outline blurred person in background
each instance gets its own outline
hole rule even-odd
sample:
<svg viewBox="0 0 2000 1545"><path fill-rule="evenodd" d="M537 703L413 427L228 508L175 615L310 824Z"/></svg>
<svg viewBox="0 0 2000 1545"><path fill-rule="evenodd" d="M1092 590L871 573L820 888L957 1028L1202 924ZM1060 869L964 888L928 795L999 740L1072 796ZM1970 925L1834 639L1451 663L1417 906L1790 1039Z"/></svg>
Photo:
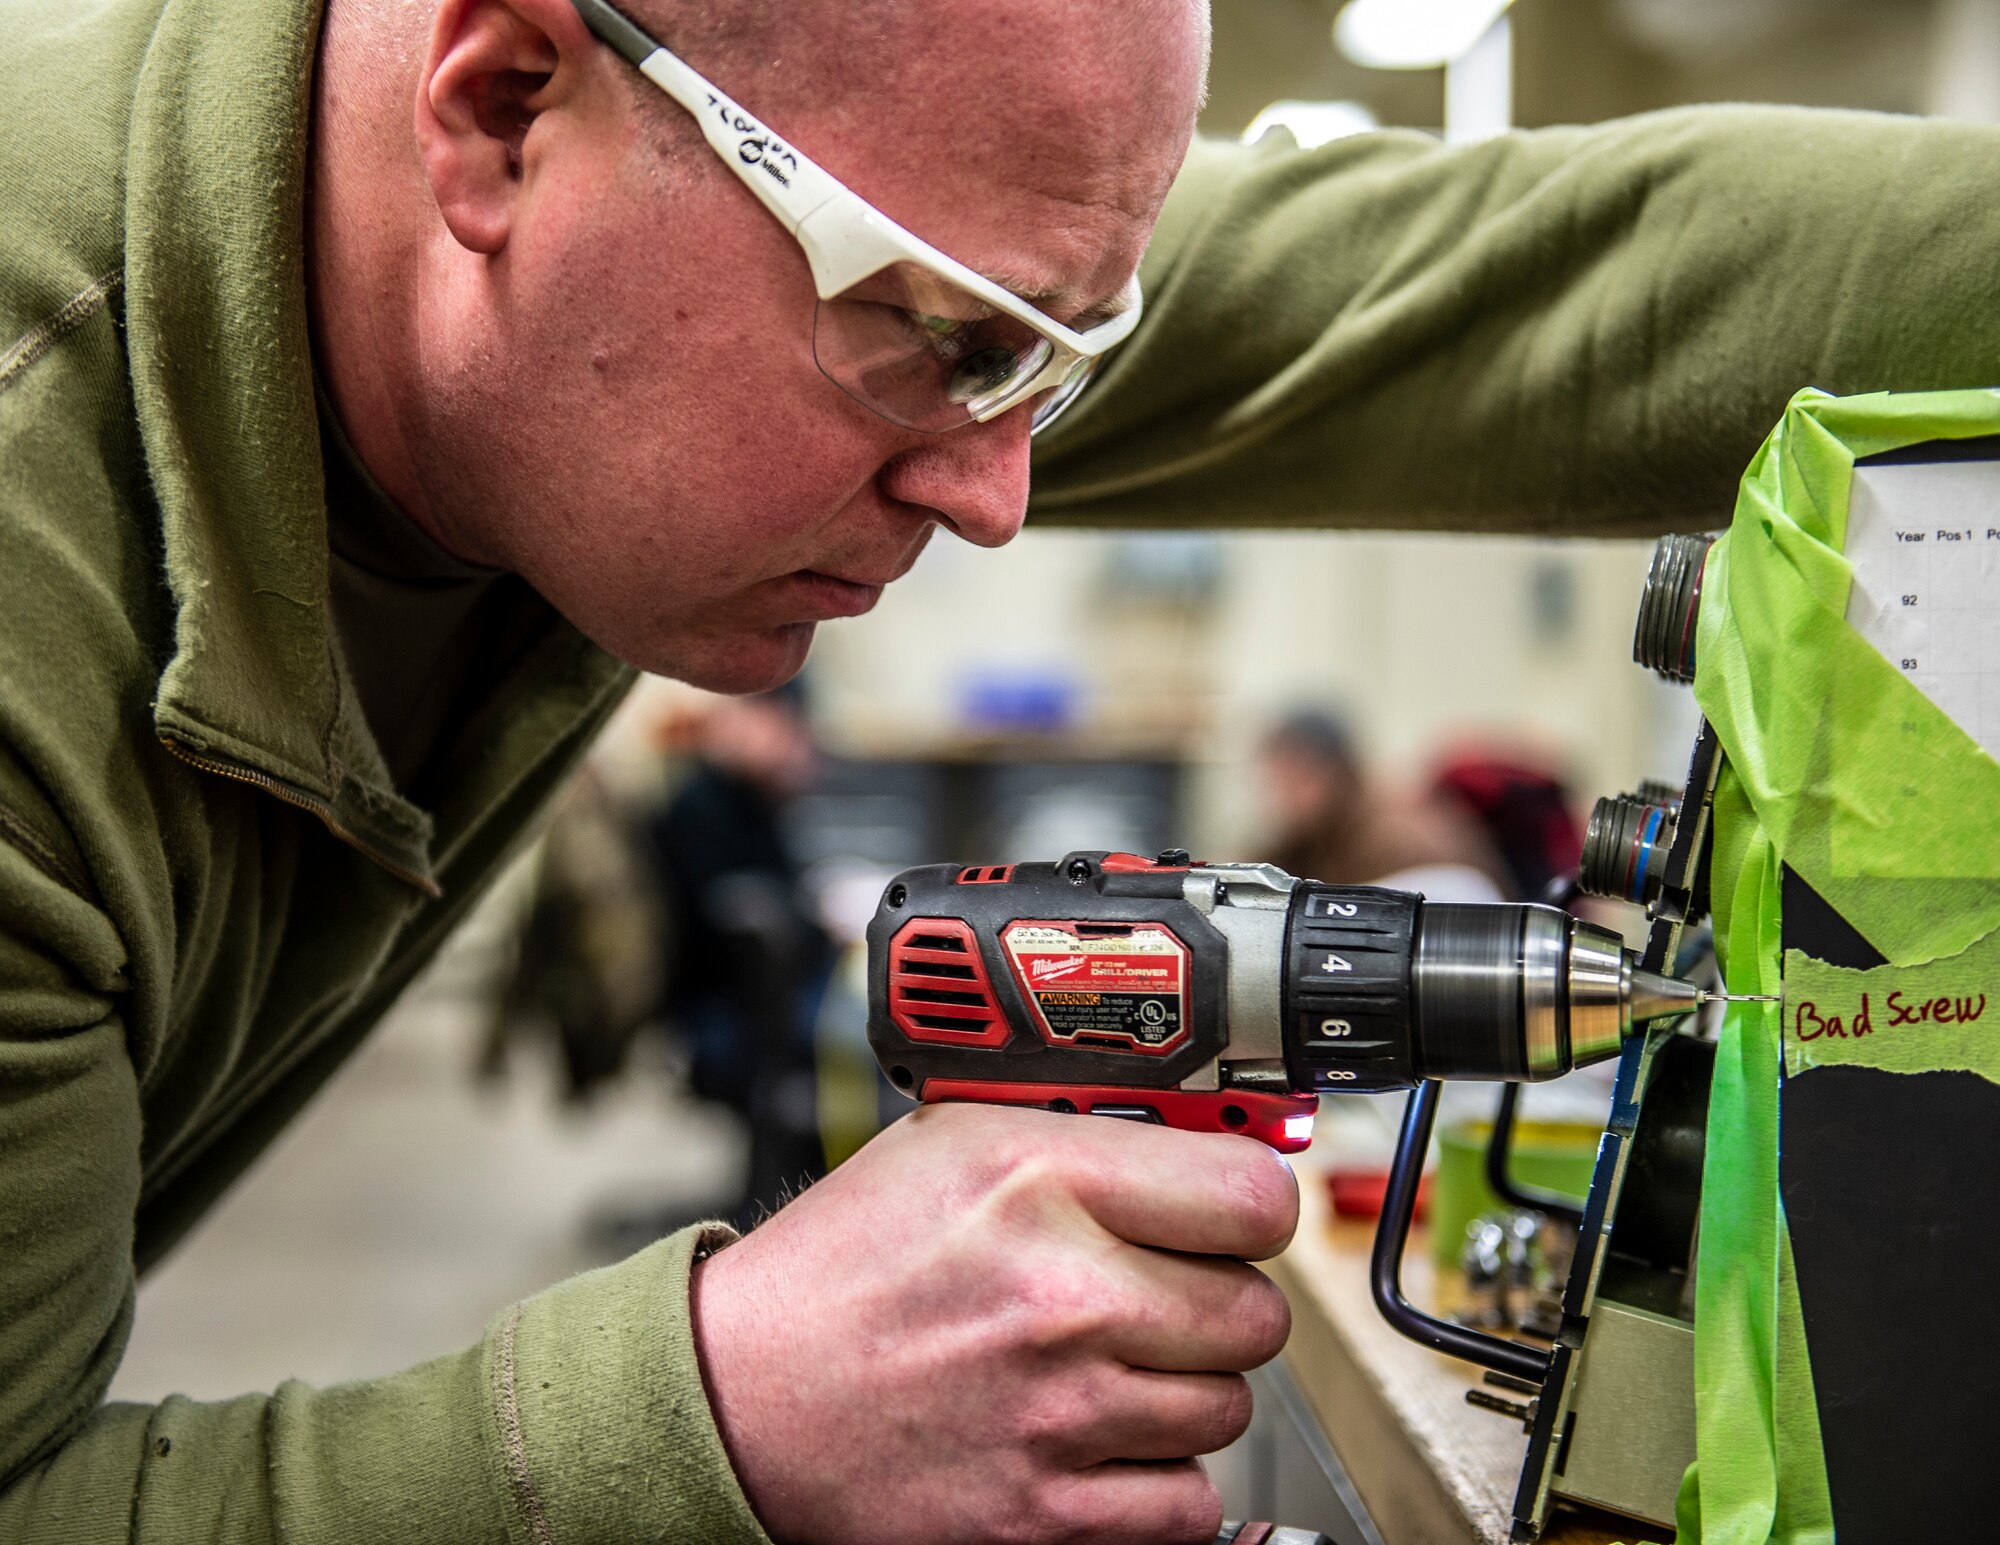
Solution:
<svg viewBox="0 0 2000 1545"><path fill-rule="evenodd" d="M1506 870L1487 834L1460 803L1419 785L1393 782L1365 766L1347 720L1327 708L1299 708L1287 714L1261 739L1257 767L1273 841L1263 856L1293 874L1335 884L1378 884L1422 892L1436 900L1483 901L1505 899Z"/></svg>
<svg viewBox="0 0 2000 1545"><path fill-rule="evenodd" d="M1567 781L1528 754L1499 749L1465 748L1443 758L1431 783L1435 803L1456 807L1469 814L1485 834L1501 866L1506 899L1525 901L1564 900L1579 868L1583 834Z"/></svg>
<svg viewBox="0 0 2000 1545"><path fill-rule="evenodd" d="M538 1035L551 1036L560 1055L565 1099L579 1103L623 1070L631 1044L655 1010L670 957L659 953L661 905L628 800L619 797L597 766L588 762L564 792L547 832L531 856L511 959L479 1055L476 1072L487 1080L504 1076L510 1043Z"/></svg>
<svg viewBox="0 0 2000 1545"><path fill-rule="evenodd" d="M648 823L645 835L663 904L660 955L667 962L661 1014L689 1045L692 1090L738 1111L749 1124L750 1154L746 1193L720 1212L743 1229L825 1170L818 1124L813 1029L836 954L785 837L785 807L812 784L818 758L801 685L795 680L777 691L739 699L722 699L675 731L673 748L692 754L692 769Z"/></svg>

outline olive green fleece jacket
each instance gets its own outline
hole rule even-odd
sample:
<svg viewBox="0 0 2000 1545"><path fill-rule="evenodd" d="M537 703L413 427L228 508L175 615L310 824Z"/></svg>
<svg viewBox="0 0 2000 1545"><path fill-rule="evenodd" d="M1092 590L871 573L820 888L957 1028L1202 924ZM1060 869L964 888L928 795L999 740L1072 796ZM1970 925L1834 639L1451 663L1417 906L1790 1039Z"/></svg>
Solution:
<svg viewBox="0 0 2000 1545"><path fill-rule="evenodd" d="M478 1346L381 1380L152 1407L102 1404L131 1323L135 1272L179 1237L339 1064L490 878L612 707L629 676L524 590L517 647L457 698L423 808L392 786L353 696L327 614L326 524L303 293L302 197L316 0L8 0L0 27L0 930L0 1542L579 1544L632 1540L761 1541L708 1413L686 1315L687 1272L706 1235L687 1234L502 1313ZM1446 149L1419 135L1379 134L1318 149L1198 147L1147 258L1148 320L1039 453L1037 510L1047 518L1112 523L1356 523L1624 533L1721 521L1738 471L1793 389L1941 388L2000 380L2000 131L1845 115L1727 109Z"/></svg>

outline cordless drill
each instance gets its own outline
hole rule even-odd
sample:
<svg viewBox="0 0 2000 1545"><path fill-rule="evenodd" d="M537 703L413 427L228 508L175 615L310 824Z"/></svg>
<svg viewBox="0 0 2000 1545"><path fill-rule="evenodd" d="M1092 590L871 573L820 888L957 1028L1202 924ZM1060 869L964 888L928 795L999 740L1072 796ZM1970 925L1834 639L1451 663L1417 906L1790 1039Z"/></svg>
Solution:
<svg viewBox="0 0 2000 1545"><path fill-rule="evenodd" d="M1403 891L1302 881L1269 864L1205 864L1174 850L1149 859L1126 853L1076 852L1054 863L918 866L887 886L869 930L869 1039L889 1079L920 1101L978 1101L1116 1116L1190 1130L1247 1133L1286 1153L1306 1147L1319 1093L1402 1090L1428 1079L1540 1081L1615 1055L1636 1026L1694 1009L1710 995L1688 982L1642 970L1615 934L1545 904L1437 904Z"/></svg>

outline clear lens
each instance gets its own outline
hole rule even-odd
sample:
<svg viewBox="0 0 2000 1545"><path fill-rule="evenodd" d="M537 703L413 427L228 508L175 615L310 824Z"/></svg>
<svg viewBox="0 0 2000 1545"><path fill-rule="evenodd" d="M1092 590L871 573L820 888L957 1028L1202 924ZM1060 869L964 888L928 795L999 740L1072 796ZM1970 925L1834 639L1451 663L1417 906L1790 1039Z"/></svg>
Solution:
<svg viewBox="0 0 2000 1545"><path fill-rule="evenodd" d="M843 293L819 302L814 325L814 354L821 371L861 404L903 426L929 432L954 428L972 420L981 405L1033 378L1047 363L1053 346L1030 326L1000 312L928 270L907 262L884 268Z"/></svg>

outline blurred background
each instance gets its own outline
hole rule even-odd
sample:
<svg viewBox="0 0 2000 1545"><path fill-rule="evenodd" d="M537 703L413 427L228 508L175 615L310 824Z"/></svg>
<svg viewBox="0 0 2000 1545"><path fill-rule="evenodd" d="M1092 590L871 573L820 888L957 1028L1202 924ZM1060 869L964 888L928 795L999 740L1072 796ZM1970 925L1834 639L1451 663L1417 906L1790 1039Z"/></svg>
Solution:
<svg viewBox="0 0 2000 1545"><path fill-rule="evenodd" d="M1052 858L1071 848L1187 849L1211 858L1273 858L1330 881L1405 874L1434 896L1532 896L1573 854L1593 797L1685 771L1693 704L1629 663L1633 615L1651 544L1359 534L1097 534L1032 530L998 554L940 539L870 617L825 627L801 684L761 700L721 701L661 681L643 684L539 842L354 1061L141 1292L136 1330L114 1396L227 1395L297 1377L323 1382L390 1370L467 1343L505 1303L703 1215L748 1224L894 1116L863 1040L851 949L888 873L911 863ZM1422 56L1438 39L1355 15L1330 0L1216 0L1214 72L1204 132L1232 137L1276 120L1303 138L1385 124L1475 136L1504 126L1586 122L1687 102L1748 99L2000 119L2000 0L1520 0L1446 70ZM1381 6L1411 16L1482 13L1478 0L1428 6Z"/></svg>

